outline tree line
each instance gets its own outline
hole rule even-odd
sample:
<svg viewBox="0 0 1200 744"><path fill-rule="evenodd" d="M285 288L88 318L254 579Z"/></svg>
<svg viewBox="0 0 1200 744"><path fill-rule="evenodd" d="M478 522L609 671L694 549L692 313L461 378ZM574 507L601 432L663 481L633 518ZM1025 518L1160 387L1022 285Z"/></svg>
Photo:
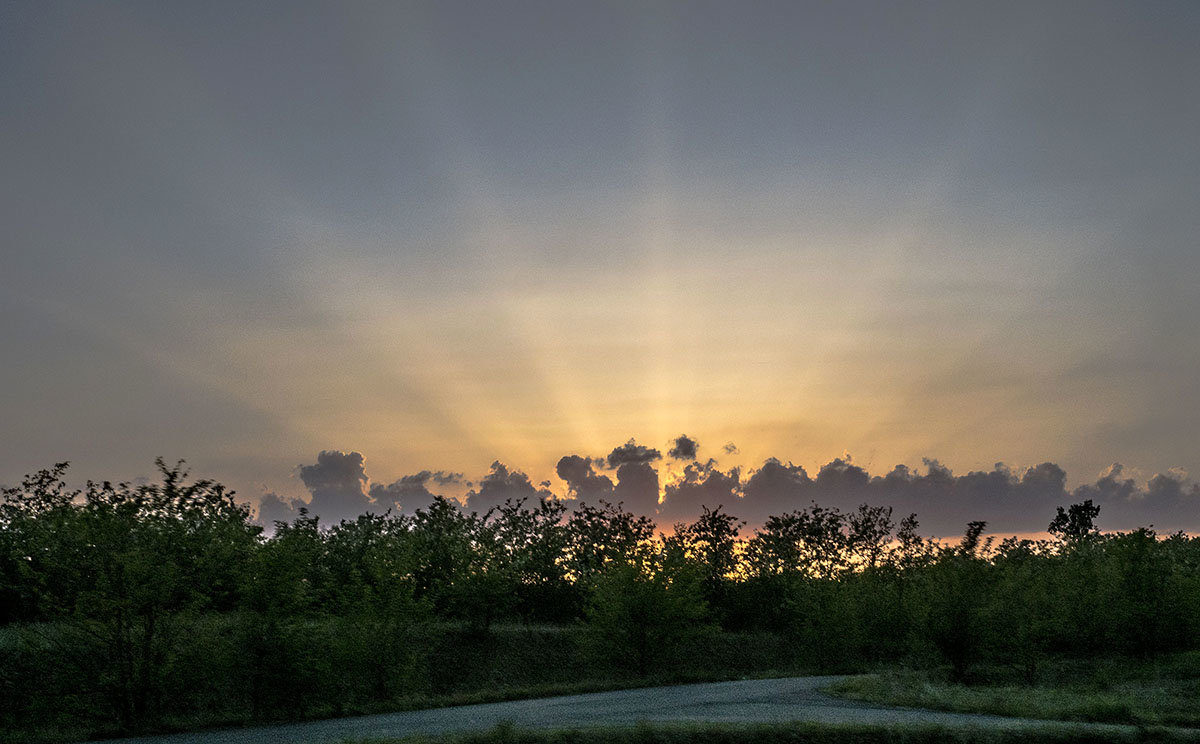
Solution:
<svg viewBox="0 0 1200 744"><path fill-rule="evenodd" d="M511 502L480 515L440 497L410 514L369 514L325 528L307 512L265 534L230 490L159 460L159 483L89 482L79 491L67 486L65 463L27 477L0 501L0 682L6 694L0 717L12 727L67 701L122 730L135 730L236 696L249 718L302 717L329 700L334 714L356 701L385 701L428 688L438 654L454 653L433 630L446 627L477 644L503 622L571 627L596 668L632 678L668 674L716 636L755 633L780 639L793 665L814 670L852 669L875 663L943 664L954 679L966 678L976 663L1002 664L1030 683L1048 658L1125 654L1149 655L1197 647L1200 613L1200 540L1180 533L1163 538L1149 528L1107 535L1095 527L1099 509L1088 501L1056 509L1047 540L985 538L983 522L970 522L961 540L949 542L922 537L915 514L897 521L889 508L865 505L848 512L815 504L773 517L753 531L720 504L668 532L613 503ZM228 650L224 668L214 668L217 647Z"/></svg>

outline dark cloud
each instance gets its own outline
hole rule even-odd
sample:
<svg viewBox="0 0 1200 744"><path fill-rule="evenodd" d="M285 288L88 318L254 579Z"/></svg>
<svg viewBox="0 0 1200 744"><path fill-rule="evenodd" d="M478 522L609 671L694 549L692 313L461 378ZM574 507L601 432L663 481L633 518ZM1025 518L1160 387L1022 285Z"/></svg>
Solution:
<svg viewBox="0 0 1200 744"><path fill-rule="evenodd" d="M640 515L654 517L658 508L659 492L659 476L655 466L645 462L627 462L618 466L617 473L618 481L614 489L613 497L616 501L624 504L625 509Z"/></svg>
<svg viewBox="0 0 1200 744"><path fill-rule="evenodd" d="M752 524L761 524L769 516L804 508L811 500L810 493L814 486L804 467L790 463L785 464L771 457L757 470L753 472L743 486L743 500L738 506L742 513L738 514ZM731 513L734 507L730 505Z"/></svg>
<svg viewBox="0 0 1200 744"><path fill-rule="evenodd" d="M1017 473L1003 463L997 463L989 470L956 475L938 460L924 459L922 473L900 464L883 476L873 476L847 459L837 458L822 467L815 479L809 479L803 468L771 458L749 476L742 489L741 515L751 524L761 523L767 515L799 509L811 501L826 506L850 509L861 503L893 507L896 514L916 513L927 531L937 535L957 535L968 521L987 520L989 532L1032 532L1045 530L1058 507L1090 499L1101 508L1099 526L1109 530L1127 530L1164 520L1180 529L1200 526L1200 486L1189 480L1184 472L1175 471L1156 475L1142 488L1131 478L1125 477L1121 465L1113 465L1093 483L1066 490L1067 474L1055 463L1045 462Z"/></svg>
<svg viewBox="0 0 1200 744"><path fill-rule="evenodd" d="M576 455L569 455L561 458L556 467L557 476L567 483L570 496L580 500L588 500L594 502L600 499L612 499L614 488L613 481L609 477L595 473L594 460Z"/></svg>
<svg viewBox="0 0 1200 744"><path fill-rule="evenodd" d="M1065 493L1066 474L1064 470L1054 463L1045 462L1027 470L1021 480L1021 488L1038 493Z"/></svg>
<svg viewBox="0 0 1200 744"><path fill-rule="evenodd" d="M257 508L256 519L258 523L271 530L276 522L290 522L299 514L299 508L307 505L302 501L284 498L273 492L267 492L262 495Z"/></svg>
<svg viewBox="0 0 1200 744"><path fill-rule="evenodd" d="M1073 492L1073 497L1079 500L1091 499L1095 503L1121 502L1130 500L1139 492L1134 478L1121 478L1124 468L1120 463L1113 463L1098 479L1094 484L1086 484L1079 487Z"/></svg>
<svg viewBox="0 0 1200 744"><path fill-rule="evenodd" d="M957 474L936 459L924 459L919 469L900 464L881 475L873 475L847 457L835 458L819 468L814 478L802 466L770 457L745 477L739 469L721 470L715 460L688 462L681 476L660 489L660 475L655 465L662 453L631 440L602 459L569 454L558 461L555 472L567 485L568 495L582 501L622 502L627 510L653 518L663 526L696 518L703 508L721 506L754 528L770 516L802 509L813 503L850 512L862 503L893 508L896 515L917 514L927 535L958 536L969 521L987 521L989 533L1045 531L1057 508L1089 499L1101 508L1097 523L1104 530L1126 530L1149 525L1161 530L1200 529L1200 486L1181 470L1170 470L1141 480L1116 463L1091 482L1067 490L1068 473L1051 461L1019 471L999 462L989 469ZM300 467L299 476L313 496L308 504L267 493L260 500L257 519L269 528L275 520L290 521L304 505L327 525L369 511L410 510L428 505L441 485L467 483L460 473L422 470L387 484L369 484L362 455L356 452L323 451L315 464ZM496 461L467 495L467 508L481 513L508 500L553 498L548 480L535 485L526 474ZM678 460L696 441L684 435L676 439L669 454ZM615 473L600 473L599 465L615 468Z"/></svg>
<svg viewBox="0 0 1200 744"><path fill-rule="evenodd" d="M1197 486L1193 485L1189 488L1186 479L1186 475L1175 473L1159 473L1150 479L1146 491L1146 498L1152 500L1161 500L1167 503L1177 502L1187 497L1195 497L1197 490Z"/></svg>
<svg viewBox="0 0 1200 744"><path fill-rule="evenodd" d="M1185 472L1173 470L1157 474L1150 478L1145 487L1139 487L1131 477L1122 479L1123 469L1120 464L1113 464L1094 484L1080 487L1073 492L1074 501L1090 498L1102 507L1098 523L1105 529L1151 526L1166 530L1194 530L1200 527L1200 485L1192 481Z"/></svg>
<svg viewBox="0 0 1200 744"><path fill-rule="evenodd" d="M867 497L861 500L874 504L893 507L900 514L917 513L926 528L938 535L957 535L968 521L988 521L990 529L1004 529L1002 521L1012 522L1015 515L1021 515L1022 524L1007 529L1026 531L1043 530L1064 495L1059 487L1040 494L1036 487L1053 481L1043 477L1049 470L1036 468L1022 489L1021 481L1005 466L998 463L989 471L973 471L959 477L937 460L925 459L925 474L897 468L883 478L872 479ZM1037 517L1027 506L1018 506L1031 499L1045 501ZM1047 515L1043 524L1042 513Z"/></svg>
<svg viewBox="0 0 1200 744"><path fill-rule="evenodd" d="M614 448L607 458L606 463L609 468L617 468L624 464L647 464L660 459L662 456L659 450L636 444L636 440L632 438L623 445Z"/></svg>
<svg viewBox="0 0 1200 744"><path fill-rule="evenodd" d="M1000 463L988 472L971 472L959 477L936 459L923 460L924 472L917 472L904 465L898 465L884 475L875 477L847 457L834 459L820 468L815 478L810 478L803 467L770 459L750 475L743 488L742 515L750 524L761 523L767 516L803 508L813 501L823 506L851 510L863 503L892 507L897 514L917 513L924 526L934 534L957 534L969 520L988 520L991 527L1019 531L1042 530L1053 515L1054 507L1066 502L1061 470L1049 462L1032 468L1019 479Z"/></svg>
<svg viewBox="0 0 1200 744"><path fill-rule="evenodd" d="M414 474L404 476L390 484L372 484L369 490L369 495L380 507L409 512L429 505L437 495L429 490L428 485L431 481L440 485L461 483L462 474L443 471L433 471L425 470Z"/></svg>
<svg viewBox="0 0 1200 744"><path fill-rule="evenodd" d="M499 461L494 461L488 474L480 480L478 490L473 489L467 494L466 509L483 514L489 509L503 505L507 501L525 499L532 501L542 498L553 498L553 494L548 489L536 487L525 473L517 470L511 470Z"/></svg>
<svg viewBox="0 0 1200 744"><path fill-rule="evenodd" d="M692 460L696 459L698 450L698 443L693 439L684 434L673 440L673 444L667 455L673 459L688 460Z"/></svg>
<svg viewBox="0 0 1200 744"><path fill-rule="evenodd" d="M731 441L726 443L723 447L723 451L727 454L733 455L739 453L738 447Z"/></svg>
<svg viewBox="0 0 1200 744"><path fill-rule="evenodd" d="M308 506L310 513L319 517L325 523L336 523L343 519L353 519L367 511L384 511L378 509L369 495L366 487L368 480L364 467L364 456L357 452L323 451L318 455L316 464L300 466L299 473L301 480L312 495L312 499Z"/></svg>
<svg viewBox="0 0 1200 744"><path fill-rule="evenodd" d="M677 480L665 486L663 502L659 510L660 518L665 522L686 521L698 516L704 506L713 509L723 505L726 512L740 516L740 472L737 467L725 472L716 467L715 459L704 463L694 462L687 465L682 476Z"/></svg>
<svg viewBox="0 0 1200 744"><path fill-rule="evenodd" d="M835 458L834 460L821 467L815 480L818 492L836 493L843 497L848 497L852 499L859 499L866 496L870 481L870 476L864 469L852 464L848 459Z"/></svg>

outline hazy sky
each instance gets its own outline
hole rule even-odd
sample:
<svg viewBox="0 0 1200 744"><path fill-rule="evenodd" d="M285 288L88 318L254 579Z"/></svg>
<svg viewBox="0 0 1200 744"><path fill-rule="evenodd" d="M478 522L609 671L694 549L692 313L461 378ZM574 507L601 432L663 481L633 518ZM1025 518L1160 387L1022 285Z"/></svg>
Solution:
<svg viewBox="0 0 1200 744"><path fill-rule="evenodd" d="M1170 467L1200 473L1200 44L1200 3L1182 2L709 3L239 3L5 3L0 9L0 338L5 354L0 370L0 484L58 460L72 460L79 478L149 475L153 457L187 458L196 474L222 479L247 497L316 493L300 471L324 450L362 453L370 479L384 485L424 470L465 473L474 484L496 459L563 494L560 456L603 457L631 437L664 453L682 431L745 478L771 456L816 469L846 452L875 475L934 457L957 472L1058 463L1072 489L1118 461L1142 483ZM663 487L684 468L663 466Z"/></svg>

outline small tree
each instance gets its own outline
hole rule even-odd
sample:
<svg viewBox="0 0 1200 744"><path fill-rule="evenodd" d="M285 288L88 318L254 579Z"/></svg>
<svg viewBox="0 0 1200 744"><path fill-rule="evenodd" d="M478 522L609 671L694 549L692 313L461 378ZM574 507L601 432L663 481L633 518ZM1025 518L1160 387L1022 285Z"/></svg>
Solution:
<svg viewBox="0 0 1200 744"><path fill-rule="evenodd" d="M412 571L414 559L408 519L402 516L365 514L352 521L343 521L329 532L326 540L332 598L328 610L336 614L338 631L335 646L343 650L344 659L334 667L342 679L342 687L378 699L387 699L400 693L415 675L420 662L411 643L413 630L427 620L428 606L414 598Z"/></svg>
<svg viewBox="0 0 1200 744"><path fill-rule="evenodd" d="M155 716L172 654L171 640L180 616L211 608L217 603L232 605L241 582L240 572L256 543L260 529L250 523L249 507L234 502L233 492L210 480L188 482L182 461L170 467L160 458L156 463L162 479L160 484L137 485L88 482L85 491L71 491L64 482L65 463L24 480L21 487L5 489L1 520L9 534L8 549L17 551L24 567L22 571L39 618L56 620L93 643L97 653L75 658L81 680L91 679L123 729L135 729Z"/></svg>
<svg viewBox="0 0 1200 744"><path fill-rule="evenodd" d="M969 522L965 535L958 546L943 548L936 561L923 572L924 603L926 608L925 631L927 637L951 666L951 674L955 681L964 681L969 666L982 646L981 612L988 595L988 580L987 564L979 556L980 547L990 546L990 541L981 545L980 537L987 523L979 521Z"/></svg>
<svg viewBox="0 0 1200 744"><path fill-rule="evenodd" d="M635 515L624 509L622 503L613 504L601 499L599 509L580 502L566 524L567 548L565 560L568 573L573 579L586 581L592 576L600 572L610 563L638 563L650 558L655 525L648 517Z"/></svg>
<svg viewBox="0 0 1200 744"><path fill-rule="evenodd" d="M563 519L567 509L566 503L559 500L542 498L532 507L525 506L525 500L509 501L492 512L491 518L497 547L494 559L509 583L505 589L511 596L517 612L524 618L552 622L563 622L579 618L582 609L579 592L576 586L567 580L564 556L568 541L568 531Z"/></svg>
<svg viewBox="0 0 1200 744"><path fill-rule="evenodd" d="M694 565L686 560L678 546L664 541L656 554L643 564L623 561L611 563L593 577L591 598L586 615L594 647L601 657L642 678L677 660L679 651L700 634L709 629L700 576Z"/></svg>
<svg viewBox="0 0 1200 744"><path fill-rule="evenodd" d="M1089 499L1081 503L1071 505L1065 510L1061 507L1057 507L1057 514L1048 527L1048 531L1057 538L1070 546L1076 546L1097 535L1099 531L1095 524L1095 520L1101 509Z"/></svg>
<svg viewBox="0 0 1200 744"><path fill-rule="evenodd" d="M714 511L704 507L701 516L689 524L676 524L675 535L680 546L688 558L696 563L701 575L704 594L710 608L723 618L729 584L733 579L738 566L737 552L739 527L746 523L733 516L722 512L722 507L718 506Z"/></svg>

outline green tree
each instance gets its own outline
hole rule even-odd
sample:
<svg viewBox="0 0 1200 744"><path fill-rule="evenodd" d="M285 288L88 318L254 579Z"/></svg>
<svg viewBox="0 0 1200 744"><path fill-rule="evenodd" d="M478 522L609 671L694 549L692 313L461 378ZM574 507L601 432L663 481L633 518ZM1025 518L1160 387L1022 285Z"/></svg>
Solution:
<svg viewBox="0 0 1200 744"><path fill-rule="evenodd" d="M488 521L490 514L466 513L450 500L438 495L427 509L416 511L411 523L410 536L414 561L413 570L415 597L429 602L437 616L465 621L473 632L486 632L494 620L508 613L514 604L508 567L503 559L503 547L498 542L496 526Z"/></svg>
<svg viewBox="0 0 1200 744"><path fill-rule="evenodd" d="M248 507L235 502L233 492L210 480L188 482L182 462L170 467L158 459L161 483L140 485L88 482L85 491L71 491L63 480L66 464L25 479L20 487L5 490L3 514L10 550L15 546L24 564L23 577L39 617L54 620L89 640L96 653L76 659L80 680L91 680L124 730L134 729L153 718L161 706L174 651L173 641L181 629L181 619L199 612L236 603L241 570L255 546L260 529L250 523Z"/></svg>
<svg viewBox="0 0 1200 744"><path fill-rule="evenodd" d="M331 622L337 628L333 644L338 657L333 665L339 684L340 699L388 699L396 696L412 685L423 661L412 643L414 631L428 621L428 606L414 597L413 567L416 561L409 519L400 516L364 514L353 521L343 521L331 530L325 542L333 598L326 610L336 615Z"/></svg>
<svg viewBox="0 0 1200 744"><path fill-rule="evenodd" d="M959 545L942 549L936 560L922 572L925 635L951 667L952 679L960 682L964 680L970 664L975 661L983 643L981 615L988 597L990 575L986 561L979 555L983 545L980 539L986 523L979 521L969 522L965 535Z"/></svg>
<svg viewBox="0 0 1200 744"><path fill-rule="evenodd" d="M565 556L569 539L568 529L564 522L567 504L561 500L541 498L534 507L526 507L525 500L509 501L495 510L491 516L497 549L494 561L510 583L507 589L512 595L516 611L524 618L548 622L565 622L578 618L581 612L581 596L577 586L568 580Z"/></svg>
<svg viewBox="0 0 1200 744"><path fill-rule="evenodd" d="M623 509L623 503L613 504L601 499L599 508L580 502L566 523L567 547L565 561L568 575L575 580L587 582L591 577L605 569L611 563L641 564L653 557L652 540L656 526L648 517L635 515Z"/></svg>
<svg viewBox="0 0 1200 744"><path fill-rule="evenodd" d="M1089 499L1081 503L1071 505L1065 510L1061 507L1057 507L1057 514L1048 527L1050 534L1070 545L1076 545L1097 535L1099 531L1095 524L1095 520L1101 509Z"/></svg>
<svg viewBox="0 0 1200 744"><path fill-rule="evenodd" d="M834 508L826 508L814 503L806 509L768 518L765 524L748 542L746 551L748 566L752 573L760 576L802 574L818 578L833 578L848 568L849 537L846 516Z"/></svg>
<svg viewBox="0 0 1200 744"><path fill-rule="evenodd" d="M705 506L700 516L693 523L675 525L675 535L686 556L698 565L705 597L710 609L723 619L727 613L727 602L730 584L736 579L739 566L738 545L739 528L746 523L723 511L719 505L714 511Z"/></svg>
<svg viewBox="0 0 1200 744"><path fill-rule="evenodd" d="M592 589L586 617L594 647L601 657L615 663L625 671L644 677L678 662L680 653L699 635L710 630L700 575L694 563L687 559L678 543L661 541L657 549L639 564L625 561L613 561L591 577Z"/></svg>
<svg viewBox="0 0 1200 744"><path fill-rule="evenodd" d="M993 589L982 612L988 644L999 662L1015 666L1027 686L1036 682L1039 669L1054 647L1061 633L1060 600L1055 591L1055 582L1061 572L1061 559L1053 555L1045 542L1011 537L1001 542L992 561Z"/></svg>
<svg viewBox="0 0 1200 744"><path fill-rule="evenodd" d="M850 555L851 562L868 570L874 570L884 558L895 525L891 518L892 514L892 507L873 507L862 503L856 512L850 514L847 519L848 531L846 537L846 547Z"/></svg>

